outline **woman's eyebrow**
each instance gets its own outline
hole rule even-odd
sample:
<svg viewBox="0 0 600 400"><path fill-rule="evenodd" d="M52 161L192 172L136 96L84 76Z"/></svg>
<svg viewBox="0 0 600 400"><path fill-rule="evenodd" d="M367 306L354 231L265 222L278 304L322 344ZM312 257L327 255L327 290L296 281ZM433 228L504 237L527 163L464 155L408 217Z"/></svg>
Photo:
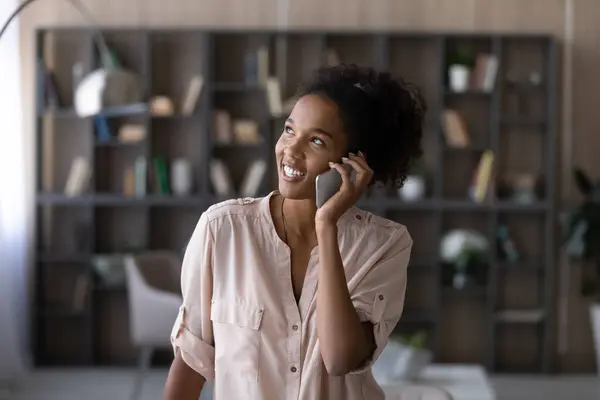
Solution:
<svg viewBox="0 0 600 400"><path fill-rule="evenodd" d="M333 135L329 132L318 127L314 127L310 129L310 131L323 134L331 138L333 138ZM286 122L288 122L292 124L295 124L295 121L291 118L287 118Z"/></svg>

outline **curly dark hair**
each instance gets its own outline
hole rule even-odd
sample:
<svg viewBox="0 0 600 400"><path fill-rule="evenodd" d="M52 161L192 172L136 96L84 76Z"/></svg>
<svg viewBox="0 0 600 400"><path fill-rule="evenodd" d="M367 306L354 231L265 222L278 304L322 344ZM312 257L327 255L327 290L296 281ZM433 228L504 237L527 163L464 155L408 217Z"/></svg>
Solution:
<svg viewBox="0 0 600 400"><path fill-rule="evenodd" d="M338 105L343 126L349 136L349 151L354 152L362 151L366 156L369 164L374 172L372 184L394 185L402 186L409 171L411 163L422 155L421 143L424 118L427 106L418 87L386 72L378 72L370 67L362 67L352 64L342 64L335 66L328 66L317 69L312 77L298 89L298 98L311 94L324 95Z"/></svg>

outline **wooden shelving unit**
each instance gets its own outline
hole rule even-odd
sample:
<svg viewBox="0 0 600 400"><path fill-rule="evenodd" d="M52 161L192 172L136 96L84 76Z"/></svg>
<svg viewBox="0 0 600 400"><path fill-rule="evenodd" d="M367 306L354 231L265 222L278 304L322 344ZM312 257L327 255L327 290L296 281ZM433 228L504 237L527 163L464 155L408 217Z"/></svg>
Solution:
<svg viewBox="0 0 600 400"><path fill-rule="evenodd" d="M244 80L244 58L248 51L266 45L269 50L269 73L279 79L284 100L293 94L297 83L327 60L328 50L334 49L341 60L390 70L422 86L430 109L426 122L423 160L429 172L427 199L414 203L404 203L396 196L368 195L359 204L364 208L407 225L415 241L411 263L405 313L397 329L402 333L426 329L438 362L483 363L490 371L519 371L550 372L552 368L555 193L556 45L551 37L535 35L387 32L265 31L180 29L103 29L108 42L127 67L143 75L149 96L163 95L181 99L191 76L201 74L206 80L194 114L157 117L146 112L109 116L111 123L137 122L146 126L146 140L132 145L96 142L92 119L79 119L73 111L71 68L75 62L82 62L88 73L98 61L89 32L82 28L44 28L37 31L38 59L52 59L56 82L63 98L63 107L49 112L38 95L38 166L37 199L38 233L36 263L38 297L34 314L36 360L39 365L111 365L135 363L135 354L129 343L125 289L103 287L91 267L92 256L138 249L170 249L182 251L202 211L223 198L216 195L210 182L209 159L219 156L230 168L233 180L238 186L251 160L273 160L273 146L284 121L269 114L264 86ZM518 264L508 264L498 259L495 247L484 269L482 284L457 291L446 284L448 269L438 258L440 237L450 228L477 228L494 244L499 224L507 224L524 258ZM158 154L166 158L185 157L193 163L194 194L182 197L153 194L137 198L122 196L122 169L139 155L150 159ZM527 206L503 199L477 204L467 198L468 187L483 150L491 149L497 156L499 174L515 169L542 173L545 197ZM495 55L501 63L493 91L456 93L448 91L446 57L461 43ZM224 107L235 117L251 118L259 124L263 141L255 145L217 144L212 124L213 111ZM469 125L473 144L465 149L450 148L445 144L440 115L447 106L461 111ZM86 156L94 167L90 190L80 197L66 197L62 193L73 157ZM89 277L92 284L83 308L73 311L71 294L81 273ZM539 70L544 82L532 86L507 81L508 74ZM267 194L276 184L274 165L270 162L258 195ZM53 52L43 44L52 36ZM515 102L527 111L515 113Z"/></svg>

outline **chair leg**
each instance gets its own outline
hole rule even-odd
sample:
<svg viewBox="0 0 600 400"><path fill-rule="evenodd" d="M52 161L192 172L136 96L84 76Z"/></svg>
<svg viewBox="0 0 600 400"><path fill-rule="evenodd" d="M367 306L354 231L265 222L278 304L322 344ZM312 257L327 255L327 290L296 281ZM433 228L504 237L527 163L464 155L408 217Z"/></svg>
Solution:
<svg viewBox="0 0 600 400"><path fill-rule="evenodd" d="M138 358L138 369L136 375L134 386L131 396L131 400L138 400L140 397L142 391L143 383L145 376L150 368L151 359L154 351L154 349L149 347L143 347L140 351Z"/></svg>

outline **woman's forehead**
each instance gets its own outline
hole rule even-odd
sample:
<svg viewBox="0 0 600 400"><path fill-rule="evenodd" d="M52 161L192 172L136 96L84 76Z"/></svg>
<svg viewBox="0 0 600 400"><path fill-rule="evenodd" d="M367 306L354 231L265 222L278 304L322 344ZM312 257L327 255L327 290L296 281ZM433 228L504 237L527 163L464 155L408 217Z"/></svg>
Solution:
<svg viewBox="0 0 600 400"><path fill-rule="evenodd" d="M290 118L297 127L304 130L319 129L331 133L332 135L343 134L342 124L340 119L337 105L325 96L311 95L307 95L299 99L291 113Z"/></svg>

